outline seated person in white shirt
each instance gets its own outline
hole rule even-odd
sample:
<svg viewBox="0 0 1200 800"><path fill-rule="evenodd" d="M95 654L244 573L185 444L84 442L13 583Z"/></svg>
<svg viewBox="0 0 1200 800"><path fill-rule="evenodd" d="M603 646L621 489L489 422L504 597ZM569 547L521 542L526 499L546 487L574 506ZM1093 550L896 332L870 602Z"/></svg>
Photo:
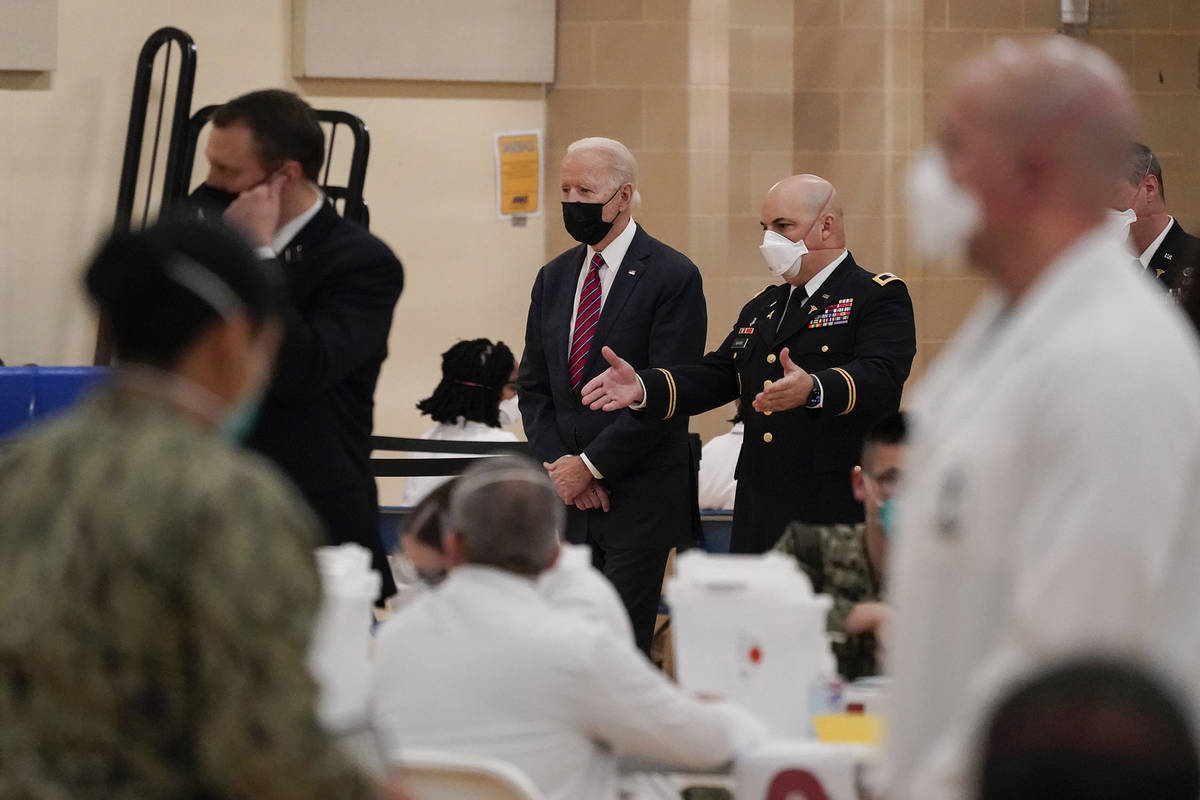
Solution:
<svg viewBox="0 0 1200 800"><path fill-rule="evenodd" d="M515 435L500 426L520 423L516 392L517 362L511 350L502 342L479 339L459 341L442 355L442 377L432 395L420 401L416 406L423 414L431 417L438 424L422 434L420 438L431 440L472 441L519 441ZM449 480L449 476L414 476L406 479L402 505L413 507L434 488Z"/></svg>
<svg viewBox="0 0 1200 800"><path fill-rule="evenodd" d="M702 447L698 481L700 509L733 510L737 484L735 475L744 435L740 399L735 401L736 411L730 431L714 437Z"/></svg>
<svg viewBox="0 0 1200 800"><path fill-rule="evenodd" d="M404 748L431 749L500 758L521 768L550 799L615 798L617 782L616 752L680 768L715 769L765 740L766 730L760 721L733 705L690 698L651 666L630 640L617 637L604 627L552 607L538 591L537 578L557 557L565 508L546 473L526 459L505 457L483 459L465 473L453 490L444 541L450 573L445 582L389 619L380 629L372 692L372 722L385 757L402 762Z"/></svg>
<svg viewBox="0 0 1200 800"><path fill-rule="evenodd" d="M560 551L552 566L541 573L537 580L538 592L554 607L603 625L611 632L624 640L633 641L632 626L619 596L609 581L592 565L590 547L575 544L560 543ZM446 578L448 567L443 545L443 521L450 511L450 497L457 478L452 478L428 494L409 514L400 535L400 545L410 574L426 589L432 589Z"/></svg>

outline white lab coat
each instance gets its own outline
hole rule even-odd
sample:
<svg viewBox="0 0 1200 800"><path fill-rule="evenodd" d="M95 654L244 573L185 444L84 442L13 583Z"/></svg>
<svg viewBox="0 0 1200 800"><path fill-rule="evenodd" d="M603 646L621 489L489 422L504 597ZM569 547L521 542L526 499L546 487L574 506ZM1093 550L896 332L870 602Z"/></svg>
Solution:
<svg viewBox="0 0 1200 800"><path fill-rule="evenodd" d="M915 428L899 498L892 595L897 614L891 663L895 676L889 762L897 797L944 798L970 796L971 751L988 703L1017 679L1060 657L1092 651L1129 655L1185 680L1192 697L1200 696L1200 503L1200 354L1193 331L1145 275L1129 269L1129 255L1101 228L1077 241L1010 310L997 293L984 298L916 391L911 410Z"/></svg>
<svg viewBox="0 0 1200 800"><path fill-rule="evenodd" d="M441 423L423 433L419 438L427 440L458 441L492 441L515 442L519 439L511 432L459 417L456 424ZM415 476L406 478L402 500L402 506L413 507L437 487L449 480L452 476ZM420 458L444 458L463 457L455 454L423 454Z"/></svg>
<svg viewBox="0 0 1200 800"><path fill-rule="evenodd" d="M627 610L611 582L592 565L590 546L563 543L555 564L540 575L537 581L537 589L550 606L598 624L623 641L635 643L631 622Z"/></svg>
<svg viewBox="0 0 1200 800"><path fill-rule="evenodd" d="M454 569L443 584L386 621L380 628L372 689L372 723L384 754L392 757L407 748L426 748L501 758L520 767L551 800L613 799L618 787L614 751L657 762L699 769L713 769L765 740L766 727L749 713L729 704L695 701L673 685L628 641L621 641L603 627L550 607L537 591L533 581L496 569L465 564Z"/></svg>
<svg viewBox="0 0 1200 800"><path fill-rule="evenodd" d="M716 436L702 447L698 481L699 507L703 509L733 510L737 484L735 473L743 442L744 426L742 422L736 422L728 433Z"/></svg>

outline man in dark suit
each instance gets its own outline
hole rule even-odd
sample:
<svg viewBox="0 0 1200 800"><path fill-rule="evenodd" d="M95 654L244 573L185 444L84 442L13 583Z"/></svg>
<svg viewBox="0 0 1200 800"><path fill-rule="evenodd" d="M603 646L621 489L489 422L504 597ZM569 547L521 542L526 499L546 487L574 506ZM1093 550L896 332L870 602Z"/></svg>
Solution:
<svg viewBox="0 0 1200 800"><path fill-rule="evenodd" d="M264 257L279 258L288 282L290 298L286 331L273 379L248 444L280 464L323 522L331 543L356 542L372 550L374 567L383 577L382 599L396 592L379 534L377 491L369 460L374 391L387 346L393 311L403 286L403 268L388 246L354 222L341 218L316 183L324 155L324 135L310 107L294 93L265 89L236 98L215 111L206 153L211 168L203 186L193 194L193 203L223 211L225 220L241 229Z"/></svg>
<svg viewBox="0 0 1200 800"><path fill-rule="evenodd" d="M690 259L648 235L631 218L637 183L637 161L625 146L611 139L591 138L572 143L562 164L563 219L567 230L580 244L553 259L541 269L534 283L518 380L519 403L526 434L536 456L543 461L568 509L566 539L591 546L594 564L612 581L628 610L639 648L648 653L669 549L694 539L699 527L694 466L684 414L664 425L623 414L590 411L580 402L580 386L606 366L598 354L603 344L618 348L639 368L695 361L703 354L707 317L700 273Z"/></svg>
<svg viewBox="0 0 1200 800"><path fill-rule="evenodd" d="M784 278L784 284L770 286L746 304L723 344L698 364L651 370L626 362L615 347L603 354L612 366L583 389L583 400L594 409L634 408L638 419L672 420L741 398L745 431L738 469L731 551L758 554L771 547L791 520L820 524L862 521L863 509L853 496L848 472L856 464L866 429L878 418L897 409L916 349L912 302L905 284L891 273L874 274L858 266L845 246L842 213L834 186L814 175L797 175L779 182L767 194L762 207L763 255L772 273Z"/></svg>
<svg viewBox="0 0 1200 800"><path fill-rule="evenodd" d="M1125 179L1120 185L1113 206L1118 211L1132 209L1138 218L1130 224L1129 234L1131 248L1143 268L1166 288L1177 294L1189 288L1200 263L1200 239L1185 232L1178 222L1167 212L1161 164L1149 147L1139 142L1131 144Z"/></svg>

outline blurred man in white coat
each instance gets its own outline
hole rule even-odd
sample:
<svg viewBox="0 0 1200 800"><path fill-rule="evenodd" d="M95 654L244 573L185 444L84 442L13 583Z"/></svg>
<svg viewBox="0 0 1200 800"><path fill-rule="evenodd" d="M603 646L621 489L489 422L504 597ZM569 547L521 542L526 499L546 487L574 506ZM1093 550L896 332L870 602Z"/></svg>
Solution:
<svg viewBox="0 0 1200 800"><path fill-rule="evenodd" d="M915 166L909 184L915 243L930 254L964 248L968 261L991 280L992 287L922 382L911 407L915 425L906 484L901 487L893 590L896 609L890 799L968 797L972 753L985 708L1014 680L1055 659L1082 651L1126 655L1190 681L1194 698L1200 659L1200 538L1197 534L1200 445L1200 353L1181 316L1165 311L1154 286L1128 267L1130 258L1104 229L1105 204L1122 170L1134 126L1133 104L1119 69L1098 51L1064 37L1022 43L1001 41L958 73L948 97L937 152Z"/></svg>

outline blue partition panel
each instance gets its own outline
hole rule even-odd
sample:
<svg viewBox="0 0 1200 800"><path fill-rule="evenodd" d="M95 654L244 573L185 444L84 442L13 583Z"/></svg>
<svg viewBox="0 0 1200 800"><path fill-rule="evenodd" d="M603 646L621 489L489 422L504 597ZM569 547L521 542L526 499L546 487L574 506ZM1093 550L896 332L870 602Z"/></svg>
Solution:
<svg viewBox="0 0 1200 800"><path fill-rule="evenodd" d="M78 398L105 378L110 370L105 367L1 367L0 372L0 438L9 436L32 421L52 416L74 404Z"/></svg>

